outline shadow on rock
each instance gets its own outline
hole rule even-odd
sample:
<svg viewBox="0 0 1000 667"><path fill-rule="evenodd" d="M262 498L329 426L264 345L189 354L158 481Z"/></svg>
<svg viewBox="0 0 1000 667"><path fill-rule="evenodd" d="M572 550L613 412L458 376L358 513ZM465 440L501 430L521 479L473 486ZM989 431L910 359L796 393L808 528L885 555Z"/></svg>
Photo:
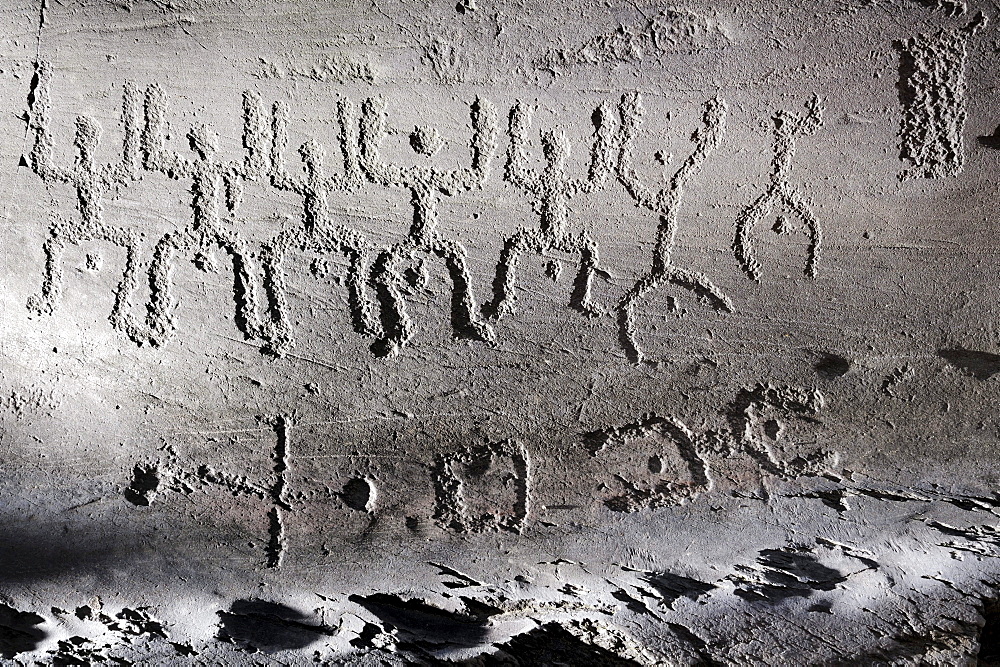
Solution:
<svg viewBox="0 0 1000 667"><path fill-rule="evenodd" d="M231 641L249 650L270 653L279 651L305 648L324 636L331 636L336 633L334 629L304 622L308 617L296 610L283 604L258 600L236 600L228 611L218 611L221 621L218 639Z"/></svg>
<svg viewBox="0 0 1000 667"><path fill-rule="evenodd" d="M37 627L46 620L38 614L20 611L7 605L0 603L0 656L9 659L21 653L36 649L46 637L47 633Z"/></svg>
<svg viewBox="0 0 1000 667"><path fill-rule="evenodd" d="M395 595L377 593L366 596L353 595L349 599L364 608L383 622L405 633L419 646L426 649L452 647L469 648L482 645L488 637L487 618L480 615L466 615L438 608L419 600L402 598Z"/></svg>

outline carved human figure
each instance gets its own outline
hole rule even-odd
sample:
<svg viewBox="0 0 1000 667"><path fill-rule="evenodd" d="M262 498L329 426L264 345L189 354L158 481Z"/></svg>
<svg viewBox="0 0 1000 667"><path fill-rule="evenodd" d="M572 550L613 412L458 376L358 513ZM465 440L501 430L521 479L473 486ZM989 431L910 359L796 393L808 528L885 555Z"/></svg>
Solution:
<svg viewBox="0 0 1000 667"><path fill-rule="evenodd" d="M38 314L53 314L58 307L63 287L62 256L66 243L76 245L86 241L105 241L125 249L125 262L121 281L116 289L114 305L109 320L114 328L124 333L139 344L148 340L148 332L132 318L130 298L136 288L139 268L141 233L135 230L107 225L103 215L103 196L139 179L139 92L128 82L124 83L122 115L124 133L121 161L111 164L97 165L96 155L101 136L101 127L93 118L78 115L75 122L74 148L75 156L73 168L56 167L51 126L51 90L52 68L50 63L40 60L36 65L36 82L29 100L28 126L33 138L33 145L28 157L29 166L46 184L68 184L76 189L79 220L58 219L50 225L44 245L46 260L41 293L28 298L28 308Z"/></svg>
<svg viewBox="0 0 1000 667"><path fill-rule="evenodd" d="M630 360L639 364L643 359L643 354L635 336L634 308L637 303L649 292L668 283L687 289L719 311L733 312L731 300L702 274L674 266L671 255L678 229L678 211L687 184L700 170L706 158L718 145L725 131L727 108L725 102L717 98L709 100L704 106L702 120L703 126L693 133L692 140L696 147L666 184L655 194L643 184L633 165L635 134L644 114L641 98L638 93L623 95L619 108L620 114L618 177L637 205L658 214L659 220L650 270L639 278L618 304L617 311L620 340Z"/></svg>
<svg viewBox="0 0 1000 667"><path fill-rule="evenodd" d="M381 308L382 335L370 348L377 357L396 354L414 335L414 325L406 313L403 292L403 277L398 267L402 258L420 252L436 256L446 263L452 284L451 321L456 337L487 342L494 339L492 328L480 320L465 261L466 252L459 242L445 239L438 230L438 206L442 197L481 188L487 177L497 141L497 115L495 107L488 100L478 99L471 105L472 140L470 168L447 170L426 166L401 166L384 162L380 156L379 147L386 133L386 114L384 101L369 98L365 103L362 114L360 164L366 175L376 184L410 190L413 209L412 223L406 239L379 254L372 269L372 279ZM417 127L410 135L410 145L419 156L432 157L443 147L443 141L435 128Z"/></svg>
<svg viewBox="0 0 1000 667"><path fill-rule="evenodd" d="M772 167L769 184L765 192L739 214L736 224L736 234L733 247L737 259L743 271L753 280L759 281L761 268L752 236L755 227L778 206L783 206L802 221L809 239L809 245L804 272L809 277L815 277L821 239L821 230L818 222L806 200L787 181L798 138L814 134L823 125L821 104L815 95L805 103L806 112L803 116L781 110L773 116L774 135ZM785 217L779 217L772 230L782 235L790 231L789 222Z"/></svg>
<svg viewBox="0 0 1000 667"><path fill-rule="evenodd" d="M366 293L366 259L370 253L370 245L360 233L335 223L329 211L328 196L335 192L357 192L365 181L358 157L358 114L349 100L341 99L338 104L339 137L343 166L343 173L328 175L325 168L325 149L314 138L307 141L297 149L303 165L303 174L296 176L287 173L283 156L287 147L289 106L281 101L274 104L272 114L271 184L277 189L298 194L302 199L303 209L300 225L284 230L265 244L262 250L263 267L270 305L269 339L270 351L279 356L283 355L294 345L289 318L283 264L284 257L291 249L323 255L338 253L345 255L350 262L347 280L350 310L355 330L362 335L375 336L380 332L379 322Z"/></svg>
<svg viewBox="0 0 1000 667"><path fill-rule="evenodd" d="M540 134L545 165L540 172L528 167L527 133L531 123L530 113L524 103L518 102L511 111L509 119L509 145L505 176L506 180L532 197L541 221L537 229L521 229L505 241L493 284L494 299L482 309L491 318L498 319L514 311L516 298L514 291L518 263L523 253L532 252L541 255L554 251L579 254L581 261L570 300L570 305L585 315L596 316L600 310L592 303L591 284L599 263L598 246L586 232L568 232L570 201L579 194L593 192L605 184L611 167L613 135L605 122L608 117L608 105L602 104L595 115L596 130L588 173L585 178L570 178L566 169L571 147L564 131L545 131ZM554 278L559 277L558 264L550 263L547 274Z"/></svg>
<svg viewBox="0 0 1000 667"><path fill-rule="evenodd" d="M235 282L236 323L247 338L263 337L256 296L255 272L250 253L238 232L224 227L220 216L223 194L228 211L233 211L241 203L243 181L259 180L266 172L269 143L263 122L264 112L258 94L248 91L243 94L243 145L247 153L243 159L229 162L219 161L217 140L205 125L198 123L186 135L195 158L189 159L165 148L165 126L166 99L162 89L154 83L148 87L145 102L145 125L142 144L145 169L157 171L173 179L186 179L190 181L192 221L180 231L167 233L157 244L150 269L151 299L149 307L151 324L155 333L154 344L161 344L176 329L175 314L178 300L173 288L172 272L177 254L190 258L200 269L209 270L215 266L211 254L217 249L225 250L231 258Z"/></svg>

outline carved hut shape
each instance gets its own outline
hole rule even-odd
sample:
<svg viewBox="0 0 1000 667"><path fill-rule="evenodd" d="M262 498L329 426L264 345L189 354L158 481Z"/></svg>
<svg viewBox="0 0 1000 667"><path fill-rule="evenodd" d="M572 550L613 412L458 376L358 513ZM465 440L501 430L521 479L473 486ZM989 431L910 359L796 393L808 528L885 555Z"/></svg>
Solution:
<svg viewBox="0 0 1000 667"><path fill-rule="evenodd" d="M150 269L151 301L149 307L151 324L155 333L154 344L162 344L176 329L175 315L178 299L173 289L172 273L177 254L188 257L201 268L208 267L212 250L222 249L230 255L233 267L237 325L248 339L265 335L258 312L256 274L250 253L238 232L225 229L220 218L223 190L227 209L232 212L242 202L242 181L254 181L263 177L266 170L269 143L263 123L264 112L258 94L248 91L243 93L243 145L248 155L241 160L223 163L217 159L218 148L215 138L203 124L195 124L186 135L196 158L187 159L165 148L165 127L166 97L159 85L153 84L147 88L145 103L145 126L142 139L144 165L147 170L159 172L173 179L191 179L193 220L183 230L168 233L158 242Z"/></svg>
<svg viewBox="0 0 1000 667"><path fill-rule="evenodd" d="M688 429L684 423L674 418L648 414L637 422L589 434L587 438L595 456L611 444L627 446L632 442L655 434L674 444L691 477L687 484L668 479L658 480L654 487L642 486L621 475L614 475L624 488L624 493L608 498L604 504L614 511L634 512L644 508L656 508L672 505L680 505L710 491L714 487L702 437Z"/></svg>
<svg viewBox="0 0 1000 667"><path fill-rule="evenodd" d="M101 136L101 126L94 120L86 116L76 117L74 142L75 158L73 168L67 169L54 165L54 149L51 128L51 88L52 68L50 63L41 60L36 65L36 84L29 98L28 127L34 138L28 161L33 171L47 184L68 184L75 188L80 219L76 221L59 220L50 225L44 247L46 262L41 294L30 297L27 308L38 314L53 314L58 307L63 287L62 253L67 243L76 245L86 241L105 241L125 249L125 263L121 281L115 291L115 301L109 320L114 327L139 344L149 341L149 332L137 324L131 313L131 297L137 287L140 256L141 232L105 224L103 214L103 195L140 179L139 150L139 93L131 83L124 83L122 121L124 132L121 162L98 165L95 159Z"/></svg>
<svg viewBox="0 0 1000 667"><path fill-rule="evenodd" d="M530 512L531 502L531 475L530 458L526 449L519 441L509 439L496 443L469 446L451 454L438 456L433 474L436 500L434 518L438 525L446 529L461 533L477 533L506 531L520 534L525 529ZM477 514L471 511L463 490L465 485L460 474L461 467L473 467L485 471L505 459L510 462L510 468L499 478L504 488L512 491L514 496L511 512L504 514L491 512Z"/></svg>
<svg viewBox="0 0 1000 667"><path fill-rule="evenodd" d="M365 184L358 157L358 113L348 98L338 101L339 140L343 165L343 174L327 175L324 163L326 153L322 145L312 138L298 148L304 172L295 177L286 171L283 156L287 147L289 106L280 101L273 105L272 118L271 185L277 189L296 193L302 197L303 209L300 225L283 231L266 243L262 249L262 261L269 302L268 342L272 353L282 357L294 345L289 318L283 261L288 251L293 249L325 255L339 252L349 258L350 266L347 278L350 310L355 331L364 336L376 336L382 331L366 292L366 259L371 251L371 244L358 232L335 223L329 211L328 196L335 192L356 192Z"/></svg>
<svg viewBox="0 0 1000 667"><path fill-rule="evenodd" d="M761 268L752 236L754 228L778 206L785 206L792 213L799 217L805 226L809 239L809 246L804 271L806 276L815 278L821 240L821 232L819 224L807 202L787 181L798 138L814 134L823 125L821 104L815 95L805 103L806 115L798 115L782 110L773 116L774 134L772 168L769 184L765 192L740 213L737 219L733 249L742 269L752 280L759 281ZM780 219L773 229L778 233L787 233L786 221Z"/></svg>
<svg viewBox="0 0 1000 667"><path fill-rule="evenodd" d="M388 187L404 188L410 191L413 208L413 222L405 240L380 253L372 268L372 278L381 309L382 337L371 345L375 356L393 355L413 337L415 326L406 313L402 285L404 280L397 266L403 256L421 252L436 256L445 261L452 283L451 321L456 337L487 342L494 340L493 330L478 318L476 302L465 263L466 251L460 243L443 238L437 230L439 203L442 197L481 188L488 176L490 164L497 145L497 111L491 102L478 98L471 106L472 137L471 142L471 166L465 169L445 170L427 166L400 166L381 161L379 146L386 134L386 112L383 100L369 99L364 104L361 129L361 167L374 183ZM435 129L419 127L410 136L410 143L415 152L431 158L444 144Z"/></svg>
<svg viewBox="0 0 1000 667"><path fill-rule="evenodd" d="M568 233L569 203L577 194L594 192L606 183L611 167L612 133L606 125L609 109L606 103L600 106L594 116L595 134L588 173L585 178L573 179L566 172L566 163L570 153L570 143L563 132L549 131L540 133L545 164L540 173L529 168L526 146L528 129L531 123L530 113L523 103L518 102L511 111L509 121L510 144L508 151L505 179L534 198L540 220L539 229L521 229L506 241L498 264L493 286L494 298L483 310L490 317L497 319L514 311L516 298L514 291L518 261L523 253L532 252L542 255L554 251L580 254L581 262L569 303L586 316L597 316L600 310L591 302L591 283L599 261L597 245L586 232Z"/></svg>
<svg viewBox="0 0 1000 667"><path fill-rule="evenodd" d="M639 93L623 95L619 109L621 120L619 146L618 177L637 205L658 214L659 220L651 267L624 296L617 306L620 340L630 360L639 364L643 359L643 353L635 337L634 309L636 304L649 292L668 283L687 289L719 311L734 312L730 299L702 274L673 266L671 255L678 229L678 210L687 184L700 170L707 156L718 146L725 131L727 111L726 103L716 97L705 104L702 118L703 126L694 132L691 138L696 147L666 185L655 194L642 183L633 166L633 153L636 127L641 123L644 111Z"/></svg>

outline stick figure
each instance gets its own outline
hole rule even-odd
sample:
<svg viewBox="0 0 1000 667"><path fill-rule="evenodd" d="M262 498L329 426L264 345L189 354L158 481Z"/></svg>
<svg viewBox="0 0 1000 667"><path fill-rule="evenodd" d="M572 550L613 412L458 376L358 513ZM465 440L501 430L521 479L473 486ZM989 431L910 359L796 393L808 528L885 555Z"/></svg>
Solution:
<svg viewBox="0 0 1000 667"><path fill-rule="evenodd" d="M482 309L492 318L497 319L514 311L516 296L513 290L519 257L529 251L542 255L554 251L580 254L581 262L569 305L587 316L597 316L600 310L591 301L591 282L599 261L597 245L586 232L568 233L569 203L577 194L594 192L605 183L610 169L611 135L604 122L608 115L607 105L602 104L595 115L595 138L587 178L571 179L566 172L566 162L570 154L570 144L564 132L548 131L541 133L542 150L546 164L540 173L529 168L526 146L528 128L531 122L530 113L519 101L511 111L509 119L510 146L508 151L505 180L534 197L534 207L540 218L539 229L521 229L506 241L498 264L493 287L494 299ZM559 277L558 265L553 263L546 269L551 278Z"/></svg>
<svg viewBox="0 0 1000 667"><path fill-rule="evenodd" d="M381 307L383 336L371 346L375 356L394 355L414 334L414 325L406 314L402 286L403 278L397 266L404 255L410 256L417 251L437 256L445 261L452 283L451 321L456 337L487 342L494 338L492 329L479 319L465 260L466 250L457 242L443 238L437 230L438 206L442 197L481 188L489 173L489 164L496 149L497 133L497 115L495 107L487 100L477 99L471 106L472 137L471 144L471 167L466 169L444 170L426 166L400 166L383 162L379 155L379 146L386 133L386 117L384 101L369 99L364 104L361 132L361 167L371 180L379 185L409 189L413 208L413 220L407 238L379 255L372 268L372 278ZM409 138L412 149L419 155L431 158L442 148L443 140L434 128L421 126L414 129Z"/></svg>
<svg viewBox="0 0 1000 667"><path fill-rule="evenodd" d="M805 226L810 242L804 272L809 277L816 277L816 268L821 240L821 231L818 222L806 201L787 181L798 138L814 134L823 124L821 108L819 98L815 95L805 103L806 115L796 115L780 109L773 118L774 134L772 169L769 184L765 192L740 213L736 223L737 230L733 248L740 266L750 279L759 281L761 268L751 235L755 226L771 213L776 205L782 205L799 217ZM790 232L788 220L780 216L772 229L779 234Z"/></svg>
<svg viewBox="0 0 1000 667"><path fill-rule="evenodd" d="M101 165L96 164L96 154L101 136L101 126L93 119L83 115L76 117L74 141L75 158L73 168L67 169L54 165L54 150L51 129L51 64L40 60L36 65L34 94L29 97L29 130L35 135L28 161L33 171L47 184L70 184L76 189L80 221L58 220L50 225L44 247L46 262L41 294L30 297L26 306L36 314L53 314L58 307L63 288L62 254L67 243L77 245L86 241L106 241L124 249L126 254L121 281L115 291L115 301L109 320L114 328L140 344L148 340L149 334L135 322L130 313L130 298L136 287L140 253L140 234L132 230L106 225L103 218L103 195L140 179L139 166L138 91L131 83L125 82L123 94L122 121L124 129L122 157L118 163Z"/></svg>
<svg viewBox="0 0 1000 667"><path fill-rule="evenodd" d="M188 160L165 148L165 123L166 99L163 90L155 83L147 88L145 104L146 127L143 136L144 167L150 171L157 171L173 179L191 179L193 221L180 231L167 233L156 246L150 270L151 298L150 321L156 332L155 344L160 344L176 329L175 312L179 300L173 290L172 275L175 255L189 256L198 268L209 271L213 266L211 252L218 247L231 255L235 282L236 324L247 338L259 337L262 333L257 311L256 294L250 255L239 233L222 228L219 212L224 189L226 208L231 212L242 202L242 181L258 180L265 172L268 144L262 121L264 114L259 96L249 91L243 94L244 133L242 143L248 154L243 160L222 163L217 159L218 147L216 139L204 124L195 124L186 135L196 157Z"/></svg>
<svg viewBox="0 0 1000 667"><path fill-rule="evenodd" d="M696 147L669 181L667 185L654 194L642 183L633 166L633 145L637 126L641 123L644 111L639 94L623 95L619 110L621 118L619 149L618 177L638 205L660 215L651 269L639 279L617 306L620 340L630 360L640 364L644 356L635 338L634 307L647 293L668 283L687 289L708 302L718 311L733 312L732 302L702 274L673 266L671 254L676 238L678 223L678 209L687 184L700 170L706 158L718 145L725 131L727 108L725 102L716 97L705 104L702 118L703 126L691 135Z"/></svg>
<svg viewBox="0 0 1000 667"><path fill-rule="evenodd" d="M288 140L287 128L289 115L289 106L281 101L274 104L272 115L271 183L277 189L296 193L302 197L303 205L301 225L281 232L263 247L263 266L270 304L272 329L268 336L272 353L282 357L294 344L289 317L284 274L282 264L285 254L291 249L322 254L342 253L351 261L347 281L350 310L355 330L362 335L375 336L381 329L365 290L366 283L365 266L369 245L360 233L332 221L328 206L328 195L333 192L357 192L363 184L363 177L358 158L358 116L352 103L342 98L338 104L339 136L344 168L343 175L325 175L325 149L314 138L307 141L298 149L304 168L304 174L298 177L290 175L285 169L283 156Z"/></svg>

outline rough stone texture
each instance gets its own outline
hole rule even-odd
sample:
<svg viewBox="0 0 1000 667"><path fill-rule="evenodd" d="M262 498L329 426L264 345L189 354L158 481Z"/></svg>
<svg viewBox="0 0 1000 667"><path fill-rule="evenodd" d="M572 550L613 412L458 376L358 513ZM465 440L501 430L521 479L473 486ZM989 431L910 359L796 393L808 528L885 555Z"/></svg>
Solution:
<svg viewBox="0 0 1000 667"><path fill-rule="evenodd" d="M0 9L0 181L3 187L0 302L0 657L15 664L678 665L692 664L970 665L1000 662L1000 452L996 213L999 79L994 4L915 0L713 3L515 2L331 3L324 0L7 0Z"/></svg>

